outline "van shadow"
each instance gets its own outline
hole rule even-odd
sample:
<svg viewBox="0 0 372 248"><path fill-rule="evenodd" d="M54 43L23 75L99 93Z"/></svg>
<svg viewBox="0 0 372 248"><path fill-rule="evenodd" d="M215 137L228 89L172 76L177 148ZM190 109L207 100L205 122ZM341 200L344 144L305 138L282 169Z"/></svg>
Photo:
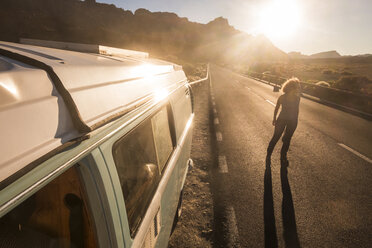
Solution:
<svg viewBox="0 0 372 248"><path fill-rule="evenodd" d="M265 244L265 248L269 248L278 247L278 243L276 231L275 219L274 208L272 188L271 164L270 158L266 158L266 166L264 178L264 226Z"/></svg>
<svg viewBox="0 0 372 248"><path fill-rule="evenodd" d="M286 160L282 160L281 163L281 171L280 171L282 191L283 196L282 201L282 207L283 229L283 235L286 247L295 248L300 247L300 244L297 232L297 228L296 224L295 213L291 191L288 179L288 172L287 167L289 166L289 162Z"/></svg>

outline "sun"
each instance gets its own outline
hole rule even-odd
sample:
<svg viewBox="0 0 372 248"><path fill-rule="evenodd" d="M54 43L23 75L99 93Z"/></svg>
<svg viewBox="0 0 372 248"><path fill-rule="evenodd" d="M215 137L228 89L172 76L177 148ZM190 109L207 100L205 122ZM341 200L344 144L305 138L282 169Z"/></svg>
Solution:
<svg viewBox="0 0 372 248"><path fill-rule="evenodd" d="M273 0L272 1L263 6L259 15L259 21L258 32L263 34L269 38L277 40L280 39L286 39L296 32L300 24L301 20L301 15L299 7L296 0Z"/></svg>

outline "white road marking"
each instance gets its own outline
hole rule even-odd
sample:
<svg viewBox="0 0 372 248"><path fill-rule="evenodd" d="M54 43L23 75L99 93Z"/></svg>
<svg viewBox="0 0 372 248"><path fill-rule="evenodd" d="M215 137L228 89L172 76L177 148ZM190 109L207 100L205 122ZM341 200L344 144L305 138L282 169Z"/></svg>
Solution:
<svg viewBox="0 0 372 248"><path fill-rule="evenodd" d="M215 106L216 105L214 101L212 101L212 105Z"/></svg>
<svg viewBox="0 0 372 248"><path fill-rule="evenodd" d="M222 133L220 132L216 132L216 135L217 141L222 141L223 137L222 139Z"/></svg>
<svg viewBox="0 0 372 248"><path fill-rule="evenodd" d="M227 225L229 230L228 233L227 247L241 247L239 241L239 235L236 218L235 212L233 207L232 206L228 206L226 210Z"/></svg>
<svg viewBox="0 0 372 248"><path fill-rule="evenodd" d="M258 97L262 98L264 98L253 91L251 90L250 92L254 95Z"/></svg>
<svg viewBox="0 0 372 248"><path fill-rule="evenodd" d="M218 169L219 173L228 173L228 168L226 160L226 157L224 156L219 156L218 159Z"/></svg>
<svg viewBox="0 0 372 248"><path fill-rule="evenodd" d="M213 110L214 114L217 114L217 110L214 108Z"/></svg>
<svg viewBox="0 0 372 248"><path fill-rule="evenodd" d="M353 149L349 147L344 144L340 143L337 144L339 145L345 149L353 153L364 160L372 164L372 160L358 152Z"/></svg>
<svg viewBox="0 0 372 248"><path fill-rule="evenodd" d="M217 125L219 124L219 119L217 118L214 119L214 124Z"/></svg>
<svg viewBox="0 0 372 248"><path fill-rule="evenodd" d="M275 103L274 103L271 101L267 99L266 100L267 102L274 106L276 106Z"/></svg>
<svg viewBox="0 0 372 248"><path fill-rule="evenodd" d="M245 87L246 89L251 90L251 88L246 86Z"/></svg>

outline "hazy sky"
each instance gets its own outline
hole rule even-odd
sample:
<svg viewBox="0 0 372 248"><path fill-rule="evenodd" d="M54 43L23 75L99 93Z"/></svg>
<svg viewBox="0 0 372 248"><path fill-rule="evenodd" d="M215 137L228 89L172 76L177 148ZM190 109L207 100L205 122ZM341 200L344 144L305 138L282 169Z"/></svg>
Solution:
<svg viewBox="0 0 372 248"><path fill-rule="evenodd" d="M112 3L121 8L134 11L139 8L145 8L151 11L162 11L173 12L182 17L186 17L191 21L206 23L217 17L222 16L228 19L230 24L240 30L252 34L264 33L277 47L286 52L293 51L299 51L305 54L309 54L331 50L336 50L343 55L348 55L372 53L372 0L97 0L97 2Z"/></svg>

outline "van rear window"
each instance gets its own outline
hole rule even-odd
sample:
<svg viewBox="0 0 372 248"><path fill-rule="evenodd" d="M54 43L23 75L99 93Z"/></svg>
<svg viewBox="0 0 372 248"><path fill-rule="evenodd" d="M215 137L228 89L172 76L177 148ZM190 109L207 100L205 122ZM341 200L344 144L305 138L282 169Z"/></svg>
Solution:
<svg viewBox="0 0 372 248"><path fill-rule="evenodd" d="M143 122L132 131L117 141L113 147L113 156L118 173L124 198L128 219L131 236L134 236L143 218L155 193L161 177L161 175L174 148L172 142L171 134L169 124L167 108L164 107L154 115Z"/></svg>

